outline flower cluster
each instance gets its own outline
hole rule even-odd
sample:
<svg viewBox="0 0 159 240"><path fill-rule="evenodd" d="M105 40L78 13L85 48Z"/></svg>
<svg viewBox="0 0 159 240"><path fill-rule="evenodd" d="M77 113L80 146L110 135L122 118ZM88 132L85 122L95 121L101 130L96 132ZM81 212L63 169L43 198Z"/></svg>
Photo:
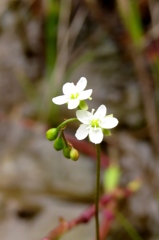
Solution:
<svg viewBox="0 0 159 240"><path fill-rule="evenodd" d="M111 134L110 129L111 129L117 126L118 122L117 118L113 117L113 115L106 115L107 109L105 105L101 105L96 111L93 108L91 112L88 111L88 106L85 101L87 99L91 100L92 89L86 90L87 82L86 78L82 77L76 84L68 82L64 84L62 89L64 95L58 96L52 99L53 103L58 105L67 104L69 109L76 109L78 106L78 110L76 112L76 119L74 120L79 120L81 124L80 125L75 134L76 138L79 140L83 140L88 136L90 141L95 144L101 143L104 137ZM66 126L65 122L59 125L57 129L48 130L46 135L49 140L55 140L54 147L57 151L63 149L63 153L68 152L64 149L70 149L70 145L64 137L62 128L60 129L60 126ZM69 155L66 154L69 159L71 155L69 151ZM49 137L50 131L53 139ZM61 131L60 137L56 137L58 136L60 130ZM69 121L67 119L67 124ZM54 136L55 133L55 138Z"/></svg>

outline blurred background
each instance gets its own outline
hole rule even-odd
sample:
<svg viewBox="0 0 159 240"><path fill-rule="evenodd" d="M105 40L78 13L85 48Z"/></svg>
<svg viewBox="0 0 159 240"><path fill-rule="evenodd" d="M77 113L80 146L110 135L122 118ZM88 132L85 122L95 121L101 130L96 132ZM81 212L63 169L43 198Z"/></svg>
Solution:
<svg viewBox="0 0 159 240"><path fill-rule="evenodd" d="M95 165L95 153L88 142L84 144L77 142L73 135L79 125L70 124L67 129L67 136L81 153L80 158L76 163L64 158L60 152L55 152L50 142L45 139L45 132L50 127L54 127L66 118L75 116L75 110L67 111L66 106L57 107L51 102L52 97L62 94L61 88L65 82L77 82L82 75L88 79L88 89L93 88L93 100L88 102L90 108L97 108L101 104L106 104L109 114L113 113L115 117L119 119L119 126L112 131L112 136L105 138L102 146L102 150L105 157L101 169L101 194L108 192L105 188L107 171L110 166L116 166L118 173L117 185L124 188L133 181L140 181L140 189L131 196L118 204L115 215L108 232L103 239L150 240L159 240L159 0L153 0L0 0L0 157L0 239L9 240L39 240L59 223L59 218L63 217L67 220L75 218L94 201ZM93 239L95 234L94 219L87 224L75 228L63 236L63 240L72 239L81 240Z"/></svg>

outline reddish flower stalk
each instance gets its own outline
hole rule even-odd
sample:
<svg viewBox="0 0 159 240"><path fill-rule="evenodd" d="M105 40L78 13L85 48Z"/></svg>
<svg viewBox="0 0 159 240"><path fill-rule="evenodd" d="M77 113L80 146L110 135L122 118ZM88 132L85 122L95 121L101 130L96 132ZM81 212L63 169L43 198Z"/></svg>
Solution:
<svg viewBox="0 0 159 240"><path fill-rule="evenodd" d="M106 209L103 209L102 212L102 217L100 225L100 240L105 240L109 232L113 221L115 217L115 213L117 206L117 202L115 199L113 200L107 205Z"/></svg>
<svg viewBox="0 0 159 240"><path fill-rule="evenodd" d="M55 228L45 237L41 240L56 240L60 238L64 233L68 231L74 227L79 224L86 223L95 215L95 205L93 204L88 208L78 217L70 221L62 220L61 221L59 225ZM114 192L108 195L104 195L100 200L99 203L99 207L100 211L103 207L107 206L107 204L115 201L115 202L122 198L124 198L128 196L132 193L130 190L126 189L116 189ZM112 221L108 221L109 225L111 222ZM106 218L109 220L111 220L111 218ZM111 210L110 211L111 213Z"/></svg>

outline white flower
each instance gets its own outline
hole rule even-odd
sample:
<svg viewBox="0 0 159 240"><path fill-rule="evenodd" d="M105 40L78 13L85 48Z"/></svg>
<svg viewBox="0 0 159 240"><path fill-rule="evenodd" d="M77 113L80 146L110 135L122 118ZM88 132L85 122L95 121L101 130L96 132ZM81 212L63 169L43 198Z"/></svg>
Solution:
<svg viewBox="0 0 159 240"><path fill-rule="evenodd" d="M106 117L106 107L103 105L101 105L94 114L94 110L93 109L92 112L89 112L84 110L80 110L76 111L76 115L79 121L82 122L82 123L78 129L77 130L75 135L78 140L82 140L86 138L89 134L89 137L90 141L96 144L98 144L102 142L104 134L103 133L104 129L111 129L115 127L118 123L118 120L111 115L107 115Z"/></svg>
<svg viewBox="0 0 159 240"><path fill-rule="evenodd" d="M63 93L64 95L56 97L52 99L53 103L58 104L56 105L61 105L67 103L68 103L68 109L73 109L77 107L80 103L81 100L85 100L89 98L90 97L92 93L92 89L86 90L84 91L85 88L87 84L87 81L85 77L81 77L79 81L78 81L76 85L73 84L75 83L69 83L69 82L64 84L63 87Z"/></svg>

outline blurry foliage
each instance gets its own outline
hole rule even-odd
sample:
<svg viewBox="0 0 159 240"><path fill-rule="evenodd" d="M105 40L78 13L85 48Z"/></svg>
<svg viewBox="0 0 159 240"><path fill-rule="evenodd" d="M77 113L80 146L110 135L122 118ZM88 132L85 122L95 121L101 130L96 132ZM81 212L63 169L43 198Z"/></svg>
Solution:
<svg viewBox="0 0 159 240"><path fill-rule="evenodd" d="M144 63L144 69L137 63L137 67L136 71L139 72L138 76L143 78L148 76L148 83L145 78L141 84L144 94L143 102L145 101L146 117L148 123L150 118L157 119L152 126L152 122L147 126L151 129L155 129L152 133L156 139L151 141L156 143L158 149L158 135L159 99L159 33L158 29L159 25L159 18L152 22L150 21L154 19L155 11L155 6L159 6L157 1L153 1L154 5L150 10L150 1L125 0L109 1L100 0L99 2L94 0L77 1L71 0L44 0L44 5L41 4L39 13L42 15L41 21L43 21L43 27L45 55L45 76L42 76L42 82L41 89L34 87L24 72L19 72L18 78L23 86L29 99L35 106L39 114L39 118L51 124L58 122L59 114L58 109L51 102L52 97L59 92L64 81L68 81L73 73L80 65L95 59L96 55L94 48L99 36L93 26L103 26L103 31L107 32L117 44L123 52L130 56L132 51L136 59L141 56ZM112 165L104 172L104 185L105 191L112 191L117 187L120 180L120 171L117 165ZM122 214L118 214L118 219L132 238L137 240L141 239L137 232L125 218ZM32 14L37 14L37 9L33 4L39 0L28 1ZM11 1L10 8L12 9L19 5L21 1ZM154 100L155 108L151 105L150 101L144 100L148 97ZM150 95L146 90L151 88ZM22 30L21 37L25 33ZM154 109L153 114L150 109ZM26 18L23 23L25 25ZM135 65L135 61L131 63ZM145 86L148 86L145 91Z"/></svg>
<svg viewBox="0 0 159 240"><path fill-rule="evenodd" d="M128 0L102 0L98 1L92 0L75 1L71 0L66 1L62 0L49 0L45 1L31 0L15 1L8 1L9 7L12 11L23 12L23 14L17 14L17 32L21 37L27 57L31 59L37 55L41 58L45 58L39 68L39 78L43 80L42 86L40 90L36 87L29 83L29 73L19 73L19 79L38 112L38 117L47 122L53 123L52 115L56 115L56 119L58 122L58 109L51 103L51 98L59 93L64 81L68 81L76 69L81 65L96 59L97 53L95 49L103 41L107 33L117 44L122 51L129 55L129 50L133 52L141 51L145 62L145 68L148 67L147 71L151 70L150 77L155 85L155 100L158 109L158 70L158 37L156 27L158 26L157 17L154 17L155 13L155 0L153 4L145 0L140 1ZM40 54L33 50L27 38L26 30L26 26L29 20L34 17L41 22L42 39L41 44L42 49ZM153 53L153 57L151 56L152 48L154 49L154 45L157 46ZM103 36L99 29L103 28ZM153 118L156 116L153 111Z"/></svg>
<svg viewBox="0 0 159 240"><path fill-rule="evenodd" d="M59 19L60 3L58 0L49 0L47 4L46 14L45 21L45 39L46 47L45 45L46 53L46 76L48 76L51 74L52 70L55 65L57 54L57 41L58 23Z"/></svg>
<svg viewBox="0 0 159 240"><path fill-rule="evenodd" d="M139 234L135 228L122 213L118 212L116 217L119 223L124 229L130 237L130 239L135 240L143 240L143 239Z"/></svg>
<svg viewBox="0 0 159 240"><path fill-rule="evenodd" d="M83 28L87 15L87 10L80 6L76 7L72 0L68 0L67 2L63 0L60 1L56 0L49 0L45 2L45 16L44 23L45 45L45 80L43 86L43 98L39 102L39 117L44 120L50 123L54 123L59 122L59 115L58 108L52 104L51 100L59 91L64 81L67 81L74 70L80 65L87 61L92 59L91 49L81 48L81 43L83 46L83 41L77 44L79 35ZM56 115L56 118L52 117Z"/></svg>
<svg viewBox="0 0 159 240"><path fill-rule="evenodd" d="M137 1L127 0L129 1L118 0L118 5L119 11L121 15L128 33L129 33L134 44L138 44L141 39L143 35L143 28L141 20L141 17L138 6L138 2Z"/></svg>
<svg viewBox="0 0 159 240"><path fill-rule="evenodd" d="M113 163L112 162L104 172L103 181L104 192L108 193L112 192L118 187L120 179L120 169L118 165Z"/></svg>

